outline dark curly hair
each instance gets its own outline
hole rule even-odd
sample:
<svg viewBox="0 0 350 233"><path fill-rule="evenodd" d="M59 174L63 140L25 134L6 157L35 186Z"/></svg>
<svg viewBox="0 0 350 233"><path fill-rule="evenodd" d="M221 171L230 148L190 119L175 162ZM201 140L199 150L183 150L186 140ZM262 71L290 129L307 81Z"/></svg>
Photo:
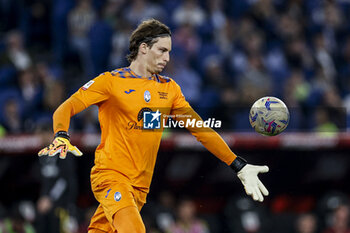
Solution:
<svg viewBox="0 0 350 233"><path fill-rule="evenodd" d="M129 49L130 53L129 53L126 58L130 63L136 59L138 52L139 47L141 43L146 43L148 47L152 47L153 44L157 42L159 37L162 37L171 36L171 32L169 28L169 27L157 20L153 19L149 19L149 20L144 21L138 25L138 26L133 32L130 38L129 43Z"/></svg>

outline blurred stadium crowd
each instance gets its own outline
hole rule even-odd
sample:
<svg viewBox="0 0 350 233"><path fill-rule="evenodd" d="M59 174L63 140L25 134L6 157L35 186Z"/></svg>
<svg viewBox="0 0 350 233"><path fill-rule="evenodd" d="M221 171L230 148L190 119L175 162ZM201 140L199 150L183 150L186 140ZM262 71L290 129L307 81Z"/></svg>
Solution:
<svg viewBox="0 0 350 233"><path fill-rule="evenodd" d="M89 80L103 72L128 65L124 56L128 53L128 38L131 32L141 20L152 17L162 21L172 28L173 48L170 61L164 73L177 81L180 85L186 98L204 118L211 115L224 120L226 129L246 130L250 127L247 118L247 111L240 108L248 107L260 97L270 95L282 98L291 110L293 116L288 130L326 130L337 131L346 129L346 106L350 107L350 71L349 67L350 53L349 9L350 5L349 1L299 0L256 0L232 1L216 0L198 1L192 0L156 1L136 0L132 1L120 0L60 0L56 1L36 0L1 0L0 5L0 104L1 112L0 116L1 132L14 133L33 132L37 125L46 120L50 120L52 112L66 98ZM72 126L72 129L87 131L98 131L96 114L87 112L80 115L86 123Z"/></svg>
<svg viewBox="0 0 350 233"><path fill-rule="evenodd" d="M0 0L0 136L44 131L51 124L53 111L69 96L85 83L102 72L128 65L125 56L128 52L129 35L142 19L157 18L171 27L173 44L170 61L164 73L179 83L186 98L203 117L212 116L225 122L225 129L237 131L249 129L247 108L260 97L269 95L281 98L293 113L288 131L344 131L349 127L346 123L350 116L350 2L345 0L207 0L203 1L189 0L131 0ZM191 198L182 198L176 206L171 193L161 193L157 201L146 205L144 219L149 232L190 233L223 232L283 232L264 226L278 224L289 226L284 232L315 233L349 233L348 223L349 213L348 198L341 195L327 199L333 210L323 219L317 220L318 216L311 214L299 215L292 224L289 219L267 224L265 210L259 209L247 199L232 200L232 204L226 208L227 213L236 213L224 227L217 227L207 218L207 224L196 218L195 205ZM44 197L50 194L50 188L56 188L51 195L59 201L61 185L74 185L74 179L68 178L69 183L59 182L58 174L45 173L47 166L59 166L57 161L45 161L40 164L42 176L48 178L43 183L46 194L39 199L35 207L26 202L17 203L10 215L0 209L0 232L85 232L92 211L86 211L86 220L82 216L78 222L69 216L64 208L52 213L52 203ZM96 108L89 108L72 121L71 131L84 133L99 133ZM42 220L34 219L35 208L42 216ZM39 222L48 224L50 228L34 227ZM55 225L57 221L66 225ZM328 226L335 229L325 230Z"/></svg>

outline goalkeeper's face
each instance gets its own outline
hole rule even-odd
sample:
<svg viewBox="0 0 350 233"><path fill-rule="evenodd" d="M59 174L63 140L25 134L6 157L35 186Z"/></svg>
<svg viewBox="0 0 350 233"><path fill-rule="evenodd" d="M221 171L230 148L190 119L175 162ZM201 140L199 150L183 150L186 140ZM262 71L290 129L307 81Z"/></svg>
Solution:
<svg viewBox="0 0 350 233"><path fill-rule="evenodd" d="M157 74L161 72L165 67L169 61L170 60L170 56L169 54L171 50L171 38L172 37L169 36L165 37L160 37L157 42L152 45L152 47L147 47L147 52L145 57L148 71L153 74Z"/></svg>

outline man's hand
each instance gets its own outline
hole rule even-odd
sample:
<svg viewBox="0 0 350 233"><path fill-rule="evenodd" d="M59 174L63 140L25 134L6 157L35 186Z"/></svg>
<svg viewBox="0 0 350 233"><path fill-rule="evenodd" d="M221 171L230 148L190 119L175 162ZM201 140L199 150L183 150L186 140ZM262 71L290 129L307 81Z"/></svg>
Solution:
<svg viewBox="0 0 350 233"><path fill-rule="evenodd" d="M260 173L265 173L269 171L269 168L266 166L257 166L248 164L242 168L237 174L238 177L241 181L244 187L247 194L248 195L252 196L252 198L256 201L260 201L261 203L264 199L264 196L268 196L269 192L268 191L261 181L259 180L258 175Z"/></svg>
<svg viewBox="0 0 350 233"><path fill-rule="evenodd" d="M65 159L68 151L76 156L81 156L82 152L75 146L71 145L70 141L69 140L69 136L67 132L65 132L61 131L56 134L55 137L54 141L48 146L41 150L38 154L40 156L47 155L51 156L55 156L57 153L61 159Z"/></svg>
<svg viewBox="0 0 350 233"><path fill-rule="evenodd" d="M259 180L258 175L260 173L265 173L269 171L269 168L266 166L258 166L247 164L247 162L243 159L241 157L237 157L231 165L231 168L237 172L237 176L241 181L245 189L246 193L252 197L255 201L260 201L261 203L264 199L264 196L268 196L269 192L268 191L261 181Z"/></svg>

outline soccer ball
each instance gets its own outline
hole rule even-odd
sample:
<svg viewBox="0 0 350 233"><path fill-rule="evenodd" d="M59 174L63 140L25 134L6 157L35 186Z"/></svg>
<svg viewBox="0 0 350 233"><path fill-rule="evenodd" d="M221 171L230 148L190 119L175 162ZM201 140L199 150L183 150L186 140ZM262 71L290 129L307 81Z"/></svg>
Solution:
<svg viewBox="0 0 350 233"><path fill-rule="evenodd" d="M263 135L272 136L278 135L280 133L285 130L289 122L290 116L288 109L284 102L279 99L275 97L263 97L256 101L252 106L250 110L249 119L251 125L254 130L259 133Z"/></svg>

